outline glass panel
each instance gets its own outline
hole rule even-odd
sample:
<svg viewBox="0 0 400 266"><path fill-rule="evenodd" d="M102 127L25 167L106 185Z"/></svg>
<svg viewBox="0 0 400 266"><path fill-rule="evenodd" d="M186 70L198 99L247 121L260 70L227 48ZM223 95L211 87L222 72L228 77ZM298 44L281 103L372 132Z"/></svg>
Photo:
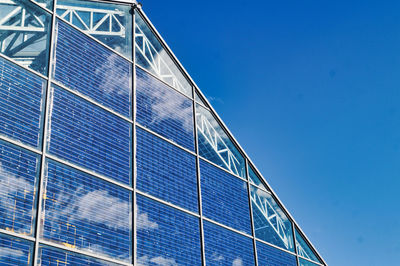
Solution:
<svg viewBox="0 0 400 266"><path fill-rule="evenodd" d="M124 183L130 184L131 180L131 124L124 120L60 88L51 88L50 124L49 129L49 143L48 148L49 152L61 158Z"/></svg>
<svg viewBox="0 0 400 266"><path fill-rule="evenodd" d="M252 184L259 187L260 188L269 191L269 189L265 186L261 180L250 165L249 165L248 169L249 173L249 179Z"/></svg>
<svg viewBox="0 0 400 266"><path fill-rule="evenodd" d="M137 67L137 84L136 88L137 92L137 122L159 134L177 143L190 150L194 151L194 137L193 114L193 106L191 100L178 93L142 70Z"/></svg>
<svg viewBox="0 0 400 266"><path fill-rule="evenodd" d="M287 266L297 266L296 256L290 254L273 247L270 246L261 242L257 241L257 253L258 263L259 265L268 266L284 265Z"/></svg>
<svg viewBox="0 0 400 266"><path fill-rule="evenodd" d="M252 239L229 230L206 221L204 221L204 239L205 249L206 265L230 265L234 266L255 265L254 256L253 241Z"/></svg>
<svg viewBox="0 0 400 266"><path fill-rule="evenodd" d="M251 186L251 199L255 233L256 237L267 242L283 248L294 252L292 229L292 225L290 221L282 210L275 201L270 194L258 188Z"/></svg>
<svg viewBox="0 0 400 266"><path fill-rule="evenodd" d="M209 107L208 106L202 99L200 95L197 91L196 89L195 94L195 101L201 104L205 107Z"/></svg>
<svg viewBox="0 0 400 266"><path fill-rule="evenodd" d="M302 266L318 266L319 264L314 263L304 259L300 258L299 259L299 265Z"/></svg>
<svg viewBox="0 0 400 266"><path fill-rule="evenodd" d="M36 187L40 164L40 159L38 155L12 145L0 141L0 228L13 232L33 236L34 228L36 204L35 205Z"/></svg>
<svg viewBox="0 0 400 266"><path fill-rule="evenodd" d="M94 258L81 255L76 253L54 248L43 245L42 244L39 248L38 264L44 266L65 266L69 265L80 266L116 266L120 264L113 263Z"/></svg>
<svg viewBox="0 0 400 266"><path fill-rule="evenodd" d="M63 245L69 248L75 248L129 262L131 261L131 225L131 192L115 185L53 161L48 161L44 180L43 203L43 217L42 238Z"/></svg>
<svg viewBox="0 0 400 266"><path fill-rule="evenodd" d="M53 0L31 0L31 1L35 2L40 6L44 8L46 8L52 11L53 7Z"/></svg>
<svg viewBox="0 0 400 266"><path fill-rule="evenodd" d="M31 265L32 260L33 246L33 242L31 242L17 238L1 234L0 235L0 264L5 266L26 265Z"/></svg>
<svg viewBox="0 0 400 266"><path fill-rule="evenodd" d="M196 118L198 138L199 152L200 155L218 165L223 167L234 174L246 178L245 169L245 160L222 128L209 111L198 104L196 104Z"/></svg>
<svg viewBox="0 0 400 266"><path fill-rule="evenodd" d="M298 255L299 255L305 258L312 260L316 262L320 262L320 261L312 250L309 246L305 240L300 234L296 228L295 232L296 236L296 246Z"/></svg>
<svg viewBox="0 0 400 266"><path fill-rule="evenodd" d="M0 2L0 52L5 55L13 59L23 65L41 73L47 75L48 56L49 48L49 35L51 20L51 15L39 7L26 0L9 0Z"/></svg>
<svg viewBox="0 0 400 266"><path fill-rule="evenodd" d="M137 12L135 15L135 40L136 62L139 65L149 71L168 84L189 97L192 98L192 86L184 76L177 65L175 64L173 60L146 23Z"/></svg>
<svg viewBox="0 0 400 266"><path fill-rule="evenodd" d="M0 57L0 133L29 145L36 147L40 146L41 117L43 102L43 96L46 85L45 80L18 66Z"/></svg>
<svg viewBox="0 0 400 266"><path fill-rule="evenodd" d="M138 194L137 199L138 214L136 219L137 237L137 259L138 265L168 265L172 266L179 265L201 265L201 249L200 242L199 219L195 217L142 196Z"/></svg>
<svg viewBox="0 0 400 266"><path fill-rule="evenodd" d="M179 148L149 133L142 129L137 128L137 188L142 191L174 204L198 213L197 184L196 159L194 156Z"/></svg>
<svg viewBox="0 0 400 266"><path fill-rule="evenodd" d="M69 22L87 34L91 35L98 40L131 59L132 47L132 17L130 5L119 5L115 4L86 1L72 0L58 0L57 2L56 11L57 15Z"/></svg>
<svg viewBox="0 0 400 266"><path fill-rule="evenodd" d="M57 20L56 26L57 36L55 40L54 67L52 75L55 80L68 87L90 97L99 103L114 110L128 117L131 117L131 108L132 64L118 55L78 31L67 24Z"/></svg>
<svg viewBox="0 0 400 266"><path fill-rule="evenodd" d="M244 232L251 234L251 228L248 195L246 182L241 180L218 168L200 159L201 184L202 196L202 203L203 215L218 222Z"/></svg>

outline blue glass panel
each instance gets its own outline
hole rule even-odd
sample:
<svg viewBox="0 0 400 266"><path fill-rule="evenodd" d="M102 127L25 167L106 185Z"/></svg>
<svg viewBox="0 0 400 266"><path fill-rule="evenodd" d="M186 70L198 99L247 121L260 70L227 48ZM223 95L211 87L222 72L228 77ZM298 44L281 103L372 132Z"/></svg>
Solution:
<svg viewBox="0 0 400 266"><path fill-rule="evenodd" d="M199 150L199 154L203 157L239 176L246 179L245 161L243 157L229 137L222 128L219 123L209 111L200 105L196 103L196 115L197 131Z"/></svg>
<svg viewBox="0 0 400 266"><path fill-rule="evenodd" d="M10 266L21 265L31 265L32 263L33 242L31 242L17 238L1 234L0 235L0 265Z"/></svg>
<svg viewBox="0 0 400 266"><path fill-rule="evenodd" d="M10 231L33 236L35 216L35 198L37 179L40 166L40 157L33 153L1 141L0 142L0 228Z"/></svg>
<svg viewBox="0 0 400 266"><path fill-rule="evenodd" d="M90 38L65 23L58 20L56 25L57 33L57 37L55 40L55 62L53 75L54 79L62 84L87 96L121 114L129 117L131 114L131 86L132 66L129 62Z"/></svg>
<svg viewBox="0 0 400 266"><path fill-rule="evenodd" d="M295 231L296 237L296 244L297 254L298 254L303 257L314 261L316 262L320 262L320 261L312 250L310 246L308 245L306 241L298 231L296 227Z"/></svg>
<svg viewBox="0 0 400 266"><path fill-rule="evenodd" d="M159 134L177 143L190 150L194 151L194 139L193 112L192 101L178 93L139 68L137 68L137 122Z"/></svg>
<svg viewBox="0 0 400 266"><path fill-rule="evenodd" d="M20 64L30 68L47 76L48 63L49 45L50 33L51 15L41 8L27 0L10 0L0 2L0 20L2 26L0 32L1 47L0 52L16 61Z"/></svg>
<svg viewBox="0 0 400 266"><path fill-rule="evenodd" d="M0 133L29 145L36 147L40 145L39 137L40 133L43 99L42 95L46 86L45 80L18 66L0 57Z"/></svg>
<svg viewBox="0 0 400 266"><path fill-rule="evenodd" d="M137 128L137 188L142 191L179 206L196 212L198 211L197 188L196 157L181 149L149 133L142 129Z"/></svg>
<svg viewBox="0 0 400 266"><path fill-rule="evenodd" d="M258 176L250 165L249 164L248 171L249 171L248 173L250 182L256 186L265 190L270 191L267 188Z"/></svg>
<svg viewBox="0 0 400 266"><path fill-rule="evenodd" d="M137 236L137 261L139 265L201 265L201 248L200 243L199 220L198 218L152 200L138 194L137 201L138 211L136 220Z"/></svg>
<svg viewBox="0 0 400 266"><path fill-rule="evenodd" d="M267 242L288 250L294 252L292 224L284 212L279 206L271 195L267 192L251 185L251 199L253 214L254 228L256 237Z"/></svg>
<svg viewBox="0 0 400 266"><path fill-rule="evenodd" d="M205 249L206 265L227 265L231 266L255 265L253 243L252 239L229 230L206 221L204 223L204 239Z"/></svg>
<svg viewBox="0 0 400 266"><path fill-rule="evenodd" d="M121 182L129 184L131 179L131 124L128 122L62 89L56 87L51 89L51 111L49 131L49 143L48 148L49 152L59 157L81 166L112 178Z"/></svg>
<svg viewBox="0 0 400 266"><path fill-rule="evenodd" d="M250 234L251 232L249 205L247 190L247 183L216 167L200 159L201 182L203 215L225 225L229 226L233 228Z"/></svg>
<svg viewBox="0 0 400 266"><path fill-rule="evenodd" d="M278 249L265 244L261 242L257 241L257 253L258 263L259 265L268 266L296 266L297 264L296 260L296 256L292 255L288 253Z"/></svg>
<svg viewBox="0 0 400 266"><path fill-rule="evenodd" d="M52 161L48 161L46 174L44 182L43 203L43 217L44 221L42 233L44 239L60 244L70 248L75 248L129 262L131 259L131 228L132 224L131 219L131 192L107 182L58 163Z"/></svg>
<svg viewBox="0 0 400 266"><path fill-rule="evenodd" d="M39 249L39 253L38 264L44 266L65 266L69 265L78 266L115 266L120 265L113 263L104 261L104 260L97 259L72 252L67 251L46 246L42 244Z"/></svg>
<svg viewBox="0 0 400 266"><path fill-rule="evenodd" d="M318 266L319 264L314 263L310 261L300 258L299 259L299 265L302 266Z"/></svg>
<svg viewBox="0 0 400 266"><path fill-rule="evenodd" d="M192 98L192 87L191 85L182 73L179 67L175 64L175 60L171 58L171 57L167 51L160 42L153 32L142 18L140 14L136 13L135 18L135 45L136 57L135 59L137 64L149 71L168 84L189 97Z"/></svg>

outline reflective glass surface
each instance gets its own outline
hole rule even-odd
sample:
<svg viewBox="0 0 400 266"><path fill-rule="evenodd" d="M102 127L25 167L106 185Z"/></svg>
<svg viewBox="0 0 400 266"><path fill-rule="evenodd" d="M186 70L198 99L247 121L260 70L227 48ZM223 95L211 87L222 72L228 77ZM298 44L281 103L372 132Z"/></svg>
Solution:
<svg viewBox="0 0 400 266"><path fill-rule="evenodd" d="M131 124L124 120L60 88L54 86L51 90L50 123L48 134L49 141L48 148L49 152L61 158L129 185L131 181Z"/></svg>
<svg viewBox="0 0 400 266"><path fill-rule="evenodd" d="M196 90L195 91L195 101L201 104L205 107L209 107L208 106L202 99L199 92Z"/></svg>
<svg viewBox="0 0 400 266"><path fill-rule="evenodd" d="M194 151L194 136L193 113L193 108L192 101L169 87L139 68L137 68L137 72L136 89L137 93L136 97L137 107L137 122L157 133L177 143L190 150Z"/></svg>
<svg viewBox="0 0 400 266"><path fill-rule="evenodd" d="M129 262L131 261L131 250L132 236L131 229L132 225L131 218L131 192L107 182L50 160L46 164L47 168L45 173L42 212L43 225L42 238L71 248L75 248Z"/></svg>
<svg viewBox="0 0 400 266"><path fill-rule="evenodd" d="M65 266L69 265L78 266L116 266L120 264L112 263L98 259L81 255L76 253L70 252L63 250L50 247L44 245L40 245L39 251L38 264L44 266Z"/></svg>
<svg viewBox="0 0 400 266"><path fill-rule="evenodd" d="M89 97L99 103L127 117L131 117L131 108L132 64L128 61L104 47L84 34L73 28L69 25L57 19L56 27L57 33L55 40L54 66L52 75L54 79L60 83Z"/></svg>
<svg viewBox="0 0 400 266"><path fill-rule="evenodd" d="M33 246L33 242L31 242L17 238L1 234L0 235L0 265L10 266L21 265L30 265L32 261Z"/></svg>
<svg viewBox="0 0 400 266"><path fill-rule="evenodd" d="M23 143L36 147L40 145L41 120L43 104L43 95L46 85L45 80L18 66L0 57L0 133Z"/></svg>
<svg viewBox="0 0 400 266"><path fill-rule="evenodd" d="M201 251L200 242L199 219L195 217L140 195L137 195L137 204L138 212L136 217L137 239L137 259L138 265L168 265L172 266L179 265L201 265Z"/></svg>
<svg viewBox="0 0 400 266"><path fill-rule="evenodd" d="M187 152L151 134L142 129L137 128L136 132L137 146L137 170L137 188L142 191L174 204L195 212L198 212L196 158Z"/></svg>
<svg viewBox="0 0 400 266"><path fill-rule="evenodd" d="M40 160L39 156L33 153L6 143L0 140L0 228L13 232L32 236L34 231L35 211L36 210L35 203L37 179L40 166Z"/></svg>
<svg viewBox="0 0 400 266"><path fill-rule="evenodd" d="M0 52L21 64L47 76L49 47L49 35L51 20L51 15L39 7L27 0L9 0L0 2Z"/></svg>
<svg viewBox="0 0 400 266"><path fill-rule="evenodd" d="M132 47L132 16L131 7L128 5L122 5L107 3L102 3L89 1L71 0L58 0L56 8L57 15L80 29L87 34L91 35L98 40L131 59Z"/></svg>
<svg viewBox="0 0 400 266"><path fill-rule="evenodd" d="M135 15L135 39L136 63L149 71L179 91L192 98L192 87L191 85L182 73L169 54L162 45L158 39L150 29L146 23L137 12Z"/></svg>
<svg viewBox="0 0 400 266"><path fill-rule="evenodd" d="M269 191L267 188L258 176L250 165L249 165L248 169L249 179L252 184L259 187L260 188Z"/></svg>
<svg viewBox="0 0 400 266"><path fill-rule="evenodd" d="M256 237L267 242L288 250L294 251L293 241L292 226L291 222L270 194L261 189L251 186L251 199L255 233Z"/></svg>
<svg viewBox="0 0 400 266"><path fill-rule="evenodd" d="M206 221L204 221L204 239L205 249L206 265L230 265L234 266L255 265L253 243L252 239L229 230Z"/></svg>
<svg viewBox="0 0 400 266"><path fill-rule="evenodd" d="M52 11L53 7L53 0L30 0L36 2L38 5L44 8L46 8Z"/></svg>
<svg viewBox="0 0 400 266"><path fill-rule="evenodd" d="M295 233L297 253L301 256L308 259L312 260L316 262L320 262L316 255L315 254L309 246L306 241L298 231L296 227Z"/></svg>
<svg viewBox="0 0 400 266"><path fill-rule="evenodd" d="M202 203L203 215L218 222L244 232L251 234L251 227L249 207L247 188L246 182L241 180L218 168L200 159L201 186L202 194Z"/></svg>
<svg viewBox="0 0 400 266"><path fill-rule="evenodd" d="M299 266L318 266L319 264L314 263L304 259L300 258L299 259Z"/></svg>
<svg viewBox="0 0 400 266"><path fill-rule="evenodd" d="M257 249L257 254L258 264L264 266L296 266L297 264L296 256L290 254L276 248L270 246L261 242L257 241L256 245Z"/></svg>
<svg viewBox="0 0 400 266"><path fill-rule="evenodd" d="M210 112L206 109L198 104L196 104L196 117L199 152L201 156L237 175L246 178L245 169L245 160L239 152L228 136Z"/></svg>

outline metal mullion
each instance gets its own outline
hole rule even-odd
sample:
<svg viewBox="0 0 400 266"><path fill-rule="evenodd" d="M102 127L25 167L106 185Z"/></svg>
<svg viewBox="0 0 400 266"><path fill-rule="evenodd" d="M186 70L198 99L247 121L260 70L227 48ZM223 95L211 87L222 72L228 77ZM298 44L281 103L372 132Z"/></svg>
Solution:
<svg viewBox="0 0 400 266"><path fill-rule="evenodd" d="M195 94L195 90L193 86L192 85L192 89L193 99L192 101L193 105L193 115L194 137L195 146L196 158L196 168L197 180L198 200L198 204L200 219L200 225L199 223L200 229L201 249L202 261L202 265L206 265L205 249L204 230L204 226L202 208L202 202L201 181L200 165L199 150L197 132L196 110Z"/></svg>
<svg viewBox="0 0 400 266"><path fill-rule="evenodd" d="M302 259L310 262L317 265L324 266L324 265L318 262L316 262L308 258L306 258L302 256L298 255L299 262L301 258Z"/></svg>
<svg viewBox="0 0 400 266"><path fill-rule="evenodd" d="M226 229L241 235L246 237L249 238L253 239L253 236L249 234L242 231L238 230L226 225L211 219L203 216L203 220L204 220L211 223L219 226Z"/></svg>
<svg viewBox="0 0 400 266"><path fill-rule="evenodd" d="M130 59L126 56L117 51L105 44L100 41L91 35L87 33L86 34L83 30L72 24L63 18L59 17L61 16L56 15L56 18L70 26L81 33L85 34L85 36L89 37L89 38L107 49L113 53L121 57L131 63L133 63L132 59Z"/></svg>
<svg viewBox="0 0 400 266"><path fill-rule="evenodd" d="M269 246L280 250L286 253L291 254L291 255L295 256L298 255L293 252L288 250L287 250L283 248L270 243L264 240L257 238L256 239L257 241Z"/></svg>
<svg viewBox="0 0 400 266"><path fill-rule="evenodd" d="M137 171L136 162L136 142L137 144L136 137L136 111L137 113L136 106L136 70L135 63L136 59L135 50L135 22L136 4L133 4L132 7L132 59L132 95L131 94L132 100L131 106L132 110L132 123L133 121L132 128L132 186L133 190L132 197L132 254L132 265L137 265L137 233L136 231L137 227L136 220L137 212L136 195L137 197L136 190Z"/></svg>
<svg viewBox="0 0 400 266"><path fill-rule="evenodd" d="M296 255L296 261L298 266L300 266L299 256L298 253L299 255L297 248L296 232L295 234L296 230L296 228L293 222L291 221L290 220L292 227L292 235L294 244L294 248Z"/></svg>
<svg viewBox="0 0 400 266"><path fill-rule="evenodd" d="M253 241L253 247L255 262L256 265L259 265L258 260L257 250L256 243L256 237L255 233L254 220L252 207L251 196L251 188L250 184L248 166L248 161L246 157L245 160L245 168L247 179L247 183L246 181L248 193L248 200L249 204L250 218L252 231Z"/></svg>
<svg viewBox="0 0 400 266"><path fill-rule="evenodd" d="M158 81L162 83L172 89L176 92L188 99L193 100L193 99L188 96L171 85L167 83L159 77L153 73L152 73L148 70L138 64L135 64L135 66L139 68L143 71L150 75Z"/></svg>
<svg viewBox="0 0 400 266"><path fill-rule="evenodd" d="M53 67L53 55L55 47L54 43L56 36L56 28L55 30L56 18L55 14L56 8L57 0L54 0L53 5L53 11L51 27L50 33L49 48L49 54L47 72L48 77L47 80L47 84L44 95L45 99L44 103L43 118L42 122L41 143L42 147L41 151L42 153L40 165L39 184L37 192L38 198L36 202L37 206L36 211L36 217L35 222L36 224L34 249L33 254L33 264L34 266L38 265L39 254L38 254L40 242L39 241L41 233L42 210L42 206L44 181L44 177L46 161L47 137L47 133L49 121L50 94L51 86L51 75Z"/></svg>
<svg viewBox="0 0 400 266"><path fill-rule="evenodd" d="M9 231L4 229L0 229L0 234L6 235L22 239L27 240L33 242L35 241L35 238L30 236L25 235L13 232L14 231Z"/></svg>

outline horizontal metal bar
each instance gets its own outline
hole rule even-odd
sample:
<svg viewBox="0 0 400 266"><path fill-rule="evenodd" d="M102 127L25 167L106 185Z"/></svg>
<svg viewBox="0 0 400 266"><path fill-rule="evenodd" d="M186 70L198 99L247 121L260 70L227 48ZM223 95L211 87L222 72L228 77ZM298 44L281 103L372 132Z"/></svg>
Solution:
<svg viewBox="0 0 400 266"><path fill-rule="evenodd" d="M34 242L35 240L35 238L30 236L25 235L10 231L2 229L0 229L0 233L3 234L19 238L26 240L28 240Z"/></svg>
<svg viewBox="0 0 400 266"><path fill-rule="evenodd" d="M14 64L32 73L33 74L37 75L37 76L46 80L48 80L48 77L32 69L28 68L28 67L21 64L17 61L16 60L5 55L1 53L0 52L0 57L1 57Z"/></svg>
<svg viewBox="0 0 400 266"><path fill-rule="evenodd" d="M0 139L2 140L10 143L17 146L30 151L35 153L39 155L43 154L42 153L41 151L36 149L32 147L22 143L22 142L15 140L1 134L0 135Z"/></svg>
<svg viewBox="0 0 400 266"><path fill-rule="evenodd" d="M256 237L256 241L257 241L270 246L272 247L280 250L290 254L296 256L296 253L293 252L280 247L276 245L275 245L263 240Z"/></svg>
<svg viewBox="0 0 400 266"><path fill-rule="evenodd" d="M200 159L205 161L206 162L207 162L212 165L218 168L235 177L241 180L242 181L248 182L247 180L229 171L221 166L220 166L209 160L205 158L200 155L199 156Z"/></svg>
<svg viewBox="0 0 400 266"><path fill-rule="evenodd" d="M215 221L211 219L206 217L203 214L203 220L204 220L219 226L234 232L247 237L253 239L253 236L241 231L225 225L221 223Z"/></svg>

